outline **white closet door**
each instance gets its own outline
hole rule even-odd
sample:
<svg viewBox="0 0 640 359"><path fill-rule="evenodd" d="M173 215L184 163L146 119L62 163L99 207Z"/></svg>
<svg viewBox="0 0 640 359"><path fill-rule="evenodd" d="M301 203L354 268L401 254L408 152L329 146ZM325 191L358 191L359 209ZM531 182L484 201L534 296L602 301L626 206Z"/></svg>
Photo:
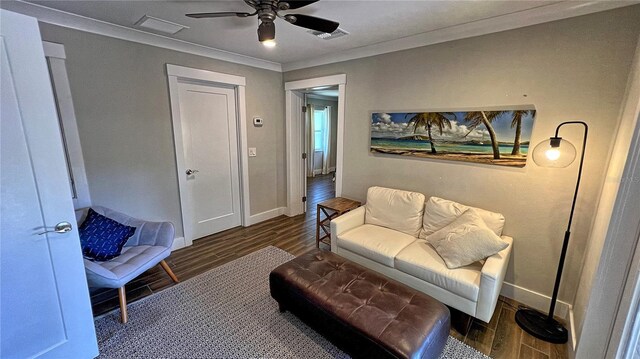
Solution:
<svg viewBox="0 0 640 359"><path fill-rule="evenodd" d="M185 164L186 170L178 175L186 177L186 186L184 195L187 199L186 203L190 208L191 218L184 223L191 226L192 240L241 225L241 219L237 130L235 93L234 89L188 83L179 83L178 88Z"/></svg>

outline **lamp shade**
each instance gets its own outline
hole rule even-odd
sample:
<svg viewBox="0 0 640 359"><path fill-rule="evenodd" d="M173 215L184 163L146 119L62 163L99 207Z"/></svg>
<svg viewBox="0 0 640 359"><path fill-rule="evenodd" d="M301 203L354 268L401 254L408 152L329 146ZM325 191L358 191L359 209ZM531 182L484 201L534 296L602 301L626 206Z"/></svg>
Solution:
<svg viewBox="0 0 640 359"><path fill-rule="evenodd" d="M536 164L542 167L548 167L561 168L569 166L575 159L577 152L575 147L568 141L558 137L553 137L539 143L534 149L533 154L533 159Z"/></svg>

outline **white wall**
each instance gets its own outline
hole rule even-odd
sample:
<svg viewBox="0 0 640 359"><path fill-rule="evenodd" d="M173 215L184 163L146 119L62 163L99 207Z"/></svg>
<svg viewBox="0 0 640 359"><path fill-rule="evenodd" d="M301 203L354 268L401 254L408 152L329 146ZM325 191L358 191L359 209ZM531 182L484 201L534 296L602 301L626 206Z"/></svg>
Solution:
<svg viewBox="0 0 640 359"><path fill-rule="evenodd" d="M628 155L638 123L640 114L640 37L628 83L625 102L620 115L621 120L605 179L587 249L574 303L574 313L577 343L578 348L582 354L589 353L594 359L603 356L617 310L617 304L622 293L623 281L629 268L628 263L635 250L635 238L631 238L635 233L629 236L617 230L622 217L619 208L617 213L614 208L618 206L628 210L632 205L622 206L616 203L616 198L621 195L619 189L627 182L640 181L639 177L634 179L631 167L626 170L630 172L625 175L625 166L629 167ZM617 199L623 204L628 198ZM633 228L638 223L630 223ZM587 322L592 324L585 328ZM620 333L615 334L619 339ZM636 227L631 231L637 231Z"/></svg>
<svg viewBox="0 0 640 359"><path fill-rule="evenodd" d="M536 166L529 157L526 167L518 169L495 166L370 154L369 149L370 112L378 110L448 110L497 106L534 104L538 112L531 143L536 143L551 136L560 121L581 119L588 122L591 129L582 185L574 220L573 233L560 298L572 303L576 291L583 255L603 181L618 122L618 115L640 27L640 5L611 11L409 50L285 73L285 81L342 73L347 74L343 196L364 200L368 186L379 185L414 190L503 213L506 218L505 233L516 238L506 281L550 297L577 172L577 162L565 169L547 169ZM560 135L576 144L581 144L582 133L578 127L564 129Z"/></svg>
<svg viewBox="0 0 640 359"><path fill-rule="evenodd" d="M257 147L258 156L249 159L251 215L284 206L286 200L284 166L284 101L282 73L240 65L41 23L41 31L43 40L65 44L67 67L92 201L94 205L102 205L141 218L152 220L167 220L176 224L176 236L182 235L179 195L173 141L167 77L164 70L167 63L237 75L246 77L246 88L248 147ZM252 125L253 116L264 117L265 125L259 128Z"/></svg>

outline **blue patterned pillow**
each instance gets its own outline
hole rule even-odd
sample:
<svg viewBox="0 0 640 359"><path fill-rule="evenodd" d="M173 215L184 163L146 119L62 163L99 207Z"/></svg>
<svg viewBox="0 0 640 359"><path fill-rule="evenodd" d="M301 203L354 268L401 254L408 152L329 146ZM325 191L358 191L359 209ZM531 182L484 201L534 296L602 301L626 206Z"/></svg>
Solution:
<svg viewBox="0 0 640 359"><path fill-rule="evenodd" d="M84 256L90 260L105 261L119 256L124 245L127 241L135 232L136 228L124 225L116 221L102 215L90 208L86 218L79 229L79 233L82 251Z"/></svg>

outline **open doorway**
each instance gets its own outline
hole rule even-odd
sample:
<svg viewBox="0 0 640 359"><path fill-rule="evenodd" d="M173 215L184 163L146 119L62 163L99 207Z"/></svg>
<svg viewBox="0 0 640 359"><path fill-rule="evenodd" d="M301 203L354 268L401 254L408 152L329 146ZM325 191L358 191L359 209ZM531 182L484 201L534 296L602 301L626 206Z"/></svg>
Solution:
<svg viewBox="0 0 640 359"><path fill-rule="evenodd" d="M306 166L305 170L306 182L303 190L307 199L306 204L306 211L314 209L317 204L327 199L335 197L335 182L337 143L338 96L339 96L338 86L322 86L305 90L305 130L303 136L304 146L306 155Z"/></svg>
<svg viewBox="0 0 640 359"><path fill-rule="evenodd" d="M340 195L342 190L342 163L346 78L345 74L289 82L285 83L286 99L286 145L287 167L287 215L292 216L304 213L307 208L312 209L317 202ZM316 195L316 187L324 190L318 190ZM306 192L309 183L310 191Z"/></svg>

